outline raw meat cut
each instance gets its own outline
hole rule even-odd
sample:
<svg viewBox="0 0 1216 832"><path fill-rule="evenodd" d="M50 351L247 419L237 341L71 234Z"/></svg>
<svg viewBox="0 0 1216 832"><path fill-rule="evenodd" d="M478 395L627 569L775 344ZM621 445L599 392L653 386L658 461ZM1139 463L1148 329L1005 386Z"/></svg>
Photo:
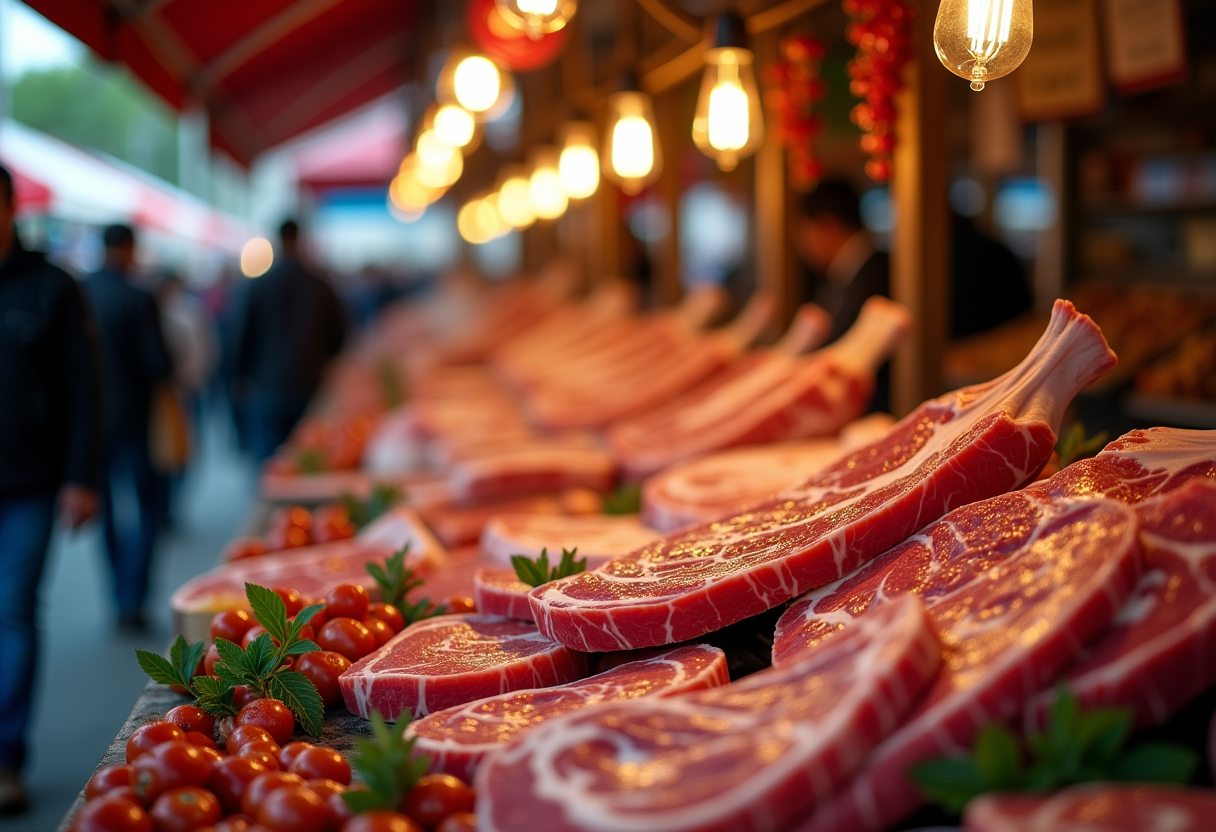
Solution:
<svg viewBox="0 0 1216 832"><path fill-rule="evenodd" d="M353 664L338 678L345 703L349 711L366 718L375 710L391 722L407 712L414 718L486 697L528 688L545 687L577 681L587 673L586 657L543 638L531 623L477 614L435 616L409 626L376 651Z"/></svg>
<svg viewBox="0 0 1216 832"><path fill-rule="evenodd" d="M1137 518L1128 506L1106 499L1042 499L1026 491L1000 496L959 508L842 580L813 592L793 604L778 622L773 654L776 666L799 660L806 651L823 648L895 599L911 594L920 596L942 649L942 668L926 694L898 729L878 746L849 786L798 829L808 832L876 832L903 818L923 802L906 773L909 767L928 758L965 752L984 723L1010 719L1069 662L1081 645L1105 626L1131 594L1141 569Z"/></svg>
<svg viewBox="0 0 1216 832"><path fill-rule="evenodd" d="M446 497L450 490L445 478L430 473L374 474L364 470L343 470L309 474L285 474L263 471L259 481L259 493L263 500L275 503L293 503L314 504L336 501L348 494L358 499L367 499L378 485L394 486L410 495L412 504Z"/></svg>
<svg viewBox="0 0 1216 832"><path fill-rule="evenodd" d="M532 622L532 615L528 600L528 594L534 587L520 580L513 569L502 567L479 568L474 575L474 598L478 612Z"/></svg>
<svg viewBox="0 0 1216 832"><path fill-rule="evenodd" d="M427 526L449 548L477 542L489 522L497 516L511 514L560 515L564 509L559 495L533 495L529 496L481 502L473 505L461 505L450 502L436 503L425 507L419 512Z"/></svg>
<svg viewBox="0 0 1216 832"><path fill-rule="evenodd" d="M422 587L412 592L408 599L413 604L423 597L427 597L437 604L447 604L454 598L472 599L474 595L474 576L477 570L488 565L486 560L476 545L460 547L450 550L447 561L440 567L421 576L424 582Z"/></svg>
<svg viewBox="0 0 1216 832"><path fill-rule="evenodd" d="M562 550L577 548L579 557L588 559L588 568L594 568L652 542L659 537L658 533L644 526L636 515L608 515L596 514L570 515L513 513L497 515L487 523L481 537L481 546L490 561L509 567L511 555L522 554L535 560L545 548L553 557L559 557Z"/></svg>
<svg viewBox="0 0 1216 832"><path fill-rule="evenodd" d="M449 480L454 498L465 503L580 487L603 493L611 491L616 479L616 465L611 455L604 450L561 447L545 448L542 443L530 446L507 450L458 462L451 469Z"/></svg>
<svg viewBox="0 0 1216 832"><path fill-rule="evenodd" d="M922 404L881 440L848 455L797 488L787 490L736 515L671 535L594 570L538 587L530 596L535 620L544 635L576 649L595 652L685 641L760 613L802 593L840 578L957 506L1005 492L1032 480L1050 456L1063 411L1074 394L1112 366L1115 360L1094 323L1066 301L1057 301L1049 328L1027 359L1010 373L987 384L966 388Z"/></svg>
<svg viewBox="0 0 1216 832"><path fill-rule="evenodd" d="M763 670L728 686L663 698L604 704L547 722L486 759L476 775L478 830L489 832L768 832L804 815L842 783L880 739L894 728L937 669L939 652L918 599L905 597L788 667Z"/></svg>
<svg viewBox="0 0 1216 832"><path fill-rule="evenodd" d="M1131 598L1107 629L1071 663L1058 681L1067 684L1084 706L1130 706L1138 729L1162 722L1201 692L1216 684L1216 480L1196 480L1136 508L1142 522L1141 541L1148 567ZM1029 703L1025 711L1029 727L1043 724L1055 697L1054 690L1044 690Z"/></svg>
<svg viewBox="0 0 1216 832"><path fill-rule="evenodd" d="M186 582L172 594L171 605L179 631L191 641L206 640L211 616L223 609L249 609L245 588L247 582L268 587L290 587L310 598L323 598L330 589L343 582L363 585L372 595L379 591L364 568L367 562L381 562L408 543L407 564L426 575L442 569L448 555L410 508L399 507L367 526L356 538L289 550L223 564Z"/></svg>
<svg viewBox="0 0 1216 832"><path fill-rule="evenodd" d="M630 662L572 684L505 694L434 713L410 724L406 735L417 737L415 748L431 758L431 772L445 772L469 781L485 756L515 738L558 716L611 702L647 697L662 697L726 685L729 681L725 655L718 648L706 645L693 645L676 648L646 659Z"/></svg>
<svg viewBox="0 0 1216 832"><path fill-rule="evenodd" d="M964 818L966 832L1211 832L1216 821L1216 791L1192 788L1174 788L1166 786L1096 783L1075 786L1049 796L1035 795L991 794L979 797L968 805Z"/></svg>
<svg viewBox="0 0 1216 832"><path fill-rule="evenodd" d="M628 476L642 478L675 463L727 447L835 435L844 424L864 413L873 391L874 374L911 328L910 314L902 307L884 298L872 298L865 304L855 325L837 342L806 357L781 347L753 353L709 380L648 413L613 424L608 435L613 452Z"/></svg>
<svg viewBox="0 0 1216 832"><path fill-rule="evenodd" d="M890 431L894 421L888 414L874 414L845 426L839 437L732 448L676 464L645 480L642 487L642 515L648 526L662 532L670 532L731 514L765 497L803 482L847 452L876 441Z"/></svg>

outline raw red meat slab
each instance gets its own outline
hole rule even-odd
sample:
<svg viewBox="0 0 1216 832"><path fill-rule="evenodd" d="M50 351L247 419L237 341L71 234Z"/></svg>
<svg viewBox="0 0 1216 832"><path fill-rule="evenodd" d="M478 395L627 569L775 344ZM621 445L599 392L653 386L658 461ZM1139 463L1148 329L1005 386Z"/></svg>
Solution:
<svg viewBox="0 0 1216 832"><path fill-rule="evenodd" d="M415 748L431 758L431 772L446 772L469 781L486 755L543 723L565 714L613 702L651 696L664 697L729 684L725 654L718 648L706 645L693 645L673 649L643 660L630 662L572 684L500 695L435 713L410 724L406 734L417 737Z"/></svg>
<svg viewBox="0 0 1216 832"><path fill-rule="evenodd" d="M487 558L505 567L510 565L511 555L522 554L532 559L538 558L543 548L547 550L552 559L559 558L563 549L578 549L578 557L587 559L588 568L594 568L652 542L659 537L658 533L643 526L636 515L613 515L591 514L570 515L514 513L497 515L486 524L481 537L481 547Z"/></svg>
<svg viewBox="0 0 1216 832"><path fill-rule="evenodd" d="M474 597L477 609L480 613L494 615L532 622L532 615L528 600L528 594L534 587L520 580L513 569L502 567L479 568L474 575Z"/></svg>
<svg viewBox="0 0 1216 832"><path fill-rule="evenodd" d="M910 766L930 758L963 752L984 723L1007 720L1020 712L1028 698L1053 679L1087 640L1100 631L1128 598L1141 571L1137 518L1128 506L1106 499L1044 500L1027 491L1000 496L959 508L841 581L802 597L779 619L774 646L774 664L796 661L808 650L822 649L897 598L911 594L920 596L942 648L942 668L931 687L898 729L878 746L849 786L799 828L799 832L878 832L904 817L922 804L920 793L905 774Z"/></svg>
<svg viewBox="0 0 1216 832"><path fill-rule="evenodd" d="M411 625L373 653L356 662L338 678L347 710L366 718L375 710L391 722L406 713L416 717L490 696L528 688L545 687L577 681L587 673L586 658L542 637L532 624L494 616L467 614L434 617Z"/></svg>
<svg viewBox="0 0 1216 832"><path fill-rule="evenodd" d="M1196 480L1161 497L1139 504L1137 512L1142 521L1141 539L1148 568L1130 600L1101 635L1068 668L1058 681L1067 684L1084 706L1131 706L1138 729L1161 723L1196 696L1216 683L1216 481ZM1055 697L1054 690L1042 691L1026 707L1028 728L1042 725Z"/></svg>
<svg viewBox="0 0 1216 832"><path fill-rule="evenodd" d="M496 516L503 514L559 514L563 511L560 495L552 494L520 497L481 502L469 506L448 502L429 505L420 510L422 518L437 538L447 546L453 547L477 542L489 522Z"/></svg>
<svg viewBox="0 0 1216 832"><path fill-rule="evenodd" d="M478 794L477 819L480 832L762 832L777 830L830 795L862 761L873 746L896 726L937 669L939 652L918 599L905 598L888 605L824 646L783 668L767 669L724 687L664 698L606 704L547 722L486 759L475 779Z"/></svg>
<svg viewBox="0 0 1216 832"><path fill-rule="evenodd" d="M1216 791L1162 786L1099 783L1075 786L1049 796L994 794L981 796L968 805L964 818L966 832L1209 832L1216 827Z"/></svg>
<svg viewBox="0 0 1216 832"><path fill-rule="evenodd" d="M546 636L581 651L608 651L684 641L758 614L806 591L838 579L957 506L1011 490L1034 478L1051 454L1064 408L1075 394L1116 362L1095 324L1066 301L1057 301L1048 329L1024 363L993 382L957 391L921 405L881 440L847 456L801 486L786 491L735 516L672 535L595 570L541 586L530 595L535 621Z"/></svg>
<svg viewBox="0 0 1216 832"><path fill-rule="evenodd" d="M603 493L610 491L615 483L617 470L614 460L606 451L590 448L577 449L565 447L547 448L535 445L455 462L448 478L455 499L466 503L555 491L576 487L586 488Z"/></svg>

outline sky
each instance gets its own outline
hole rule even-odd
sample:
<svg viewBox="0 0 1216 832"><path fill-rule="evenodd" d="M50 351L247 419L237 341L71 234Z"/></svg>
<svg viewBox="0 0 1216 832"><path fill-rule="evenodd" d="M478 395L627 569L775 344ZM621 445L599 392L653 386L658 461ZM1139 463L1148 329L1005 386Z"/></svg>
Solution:
<svg viewBox="0 0 1216 832"><path fill-rule="evenodd" d="M0 0L0 64L7 79L14 79L30 69L40 69L74 63L83 53L85 48L76 40L17 0Z"/></svg>

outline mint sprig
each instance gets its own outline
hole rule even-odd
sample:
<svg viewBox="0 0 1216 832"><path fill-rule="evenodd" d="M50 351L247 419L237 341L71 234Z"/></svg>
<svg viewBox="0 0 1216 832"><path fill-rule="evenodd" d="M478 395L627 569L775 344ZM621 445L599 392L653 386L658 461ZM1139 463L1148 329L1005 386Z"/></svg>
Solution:
<svg viewBox="0 0 1216 832"><path fill-rule="evenodd" d="M371 495L365 500L361 500L349 493L342 495L341 500L352 523L357 529L361 529L387 512L405 498L404 490L395 484L379 483L374 486Z"/></svg>
<svg viewBox="0 0 1216 832"><path fill-rule="evenodd" d="M577 548L569 550L563 548L560 562L556 567L550 568L547 548L543 548L539 557L534 560L524 555L511 555L511 561L517 576L521 581L535 587L556 580L586 571L586 558L575 560Z"/></svg>
<svg viewBox="0 0 1216 832"><path fill-rule="evenodd" d="M182 635L178 635L171 646L168 658L148 650L136 649L138 664L152 680L161 684L190 689L193 675L206 650L206 644L202 642L188 644Z"/></svg>
<svg viewBox="0 0 1216 832"><path fill-rule="evenodd" d="M960 813L972 798L989 791L1047 792L1073 784L1100 780L1141 781L1181 784L1188 782L1198 762L1194 753L1187 748L1171 744L1147 742L1126 749L1132 723L1132 711L1127 708L1095 708L1083 713L1074 694L1062 687L1053 705L1046 729L1026 736L1027 761L1013 731L1004 724L992 723L980 730L970 755L934 759L913 766L908 774L927 799L954 813Z"/></svg>
<svg viewBox="0 0 1216 832"><path fill-rule="evenodd" d="M406 626L431 617L444 614L446 610L446 605L434 605L429 597L424 597L412 604L407 600L407 596L424 585L423 581L417 577L413 569L405 566L405 559L409 546L407 545L385 560L383 566L374 562L368 562L365 566L366 571L374 579L385 602L397 608L401 611Z"/></svg>
<svg viewBox="0 0 1216 832"><path fill-rule="evenodd" d="M603 513L609 515L637 514L641 509L641 485L637 483L623 483L615 491L604 497L602 509Z"/></svg>
<svg viewBox="0 0 1216 832"><path fill-rule="evenodd" d="M360 775L368 790L349 790L341 796L355 814L381 809L396 811L417 782L429 769L430 757L414 752L415 738L405 739L404 734L410 720L407 712L390 729L379 712L372 712L370 719L372 736L355 740L355 752L350 759L352 766Z"/></svg>

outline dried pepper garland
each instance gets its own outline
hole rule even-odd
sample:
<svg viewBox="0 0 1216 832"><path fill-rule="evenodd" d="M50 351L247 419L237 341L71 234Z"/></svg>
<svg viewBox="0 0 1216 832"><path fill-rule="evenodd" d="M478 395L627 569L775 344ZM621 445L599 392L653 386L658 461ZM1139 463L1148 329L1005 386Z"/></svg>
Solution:
<svg viewBox="0 0 1216 832"><path fill-rule="evenodd" d="M816 183L822 172L821 165L814 155L813 141L823 128L823 119L812 111L812 105L826 96L826 87L820 76L820 67L825 51L820 42L806 35L797 35L784 38L780 46L782 61L766 69L765 78L769 85L766 97L770 110L775 116L775 138L787 148L790 180L795 188L808 189Z"/></svg>
<svg viewBox="0 0 1216 832"><path fill-rule="evenodd" d="M903 69L911 58L913 7L903 0L844 0L843 9L852 19L846 33L848 39L859 51L846 67L851 78L850 91L863 101L852 110L851 120L865 132L860 146L871 157L866 166L866 173L876 182L886 182L890 175L891 157L896 144L895 125L897 113L893 98L903 87Z"/></svg>

